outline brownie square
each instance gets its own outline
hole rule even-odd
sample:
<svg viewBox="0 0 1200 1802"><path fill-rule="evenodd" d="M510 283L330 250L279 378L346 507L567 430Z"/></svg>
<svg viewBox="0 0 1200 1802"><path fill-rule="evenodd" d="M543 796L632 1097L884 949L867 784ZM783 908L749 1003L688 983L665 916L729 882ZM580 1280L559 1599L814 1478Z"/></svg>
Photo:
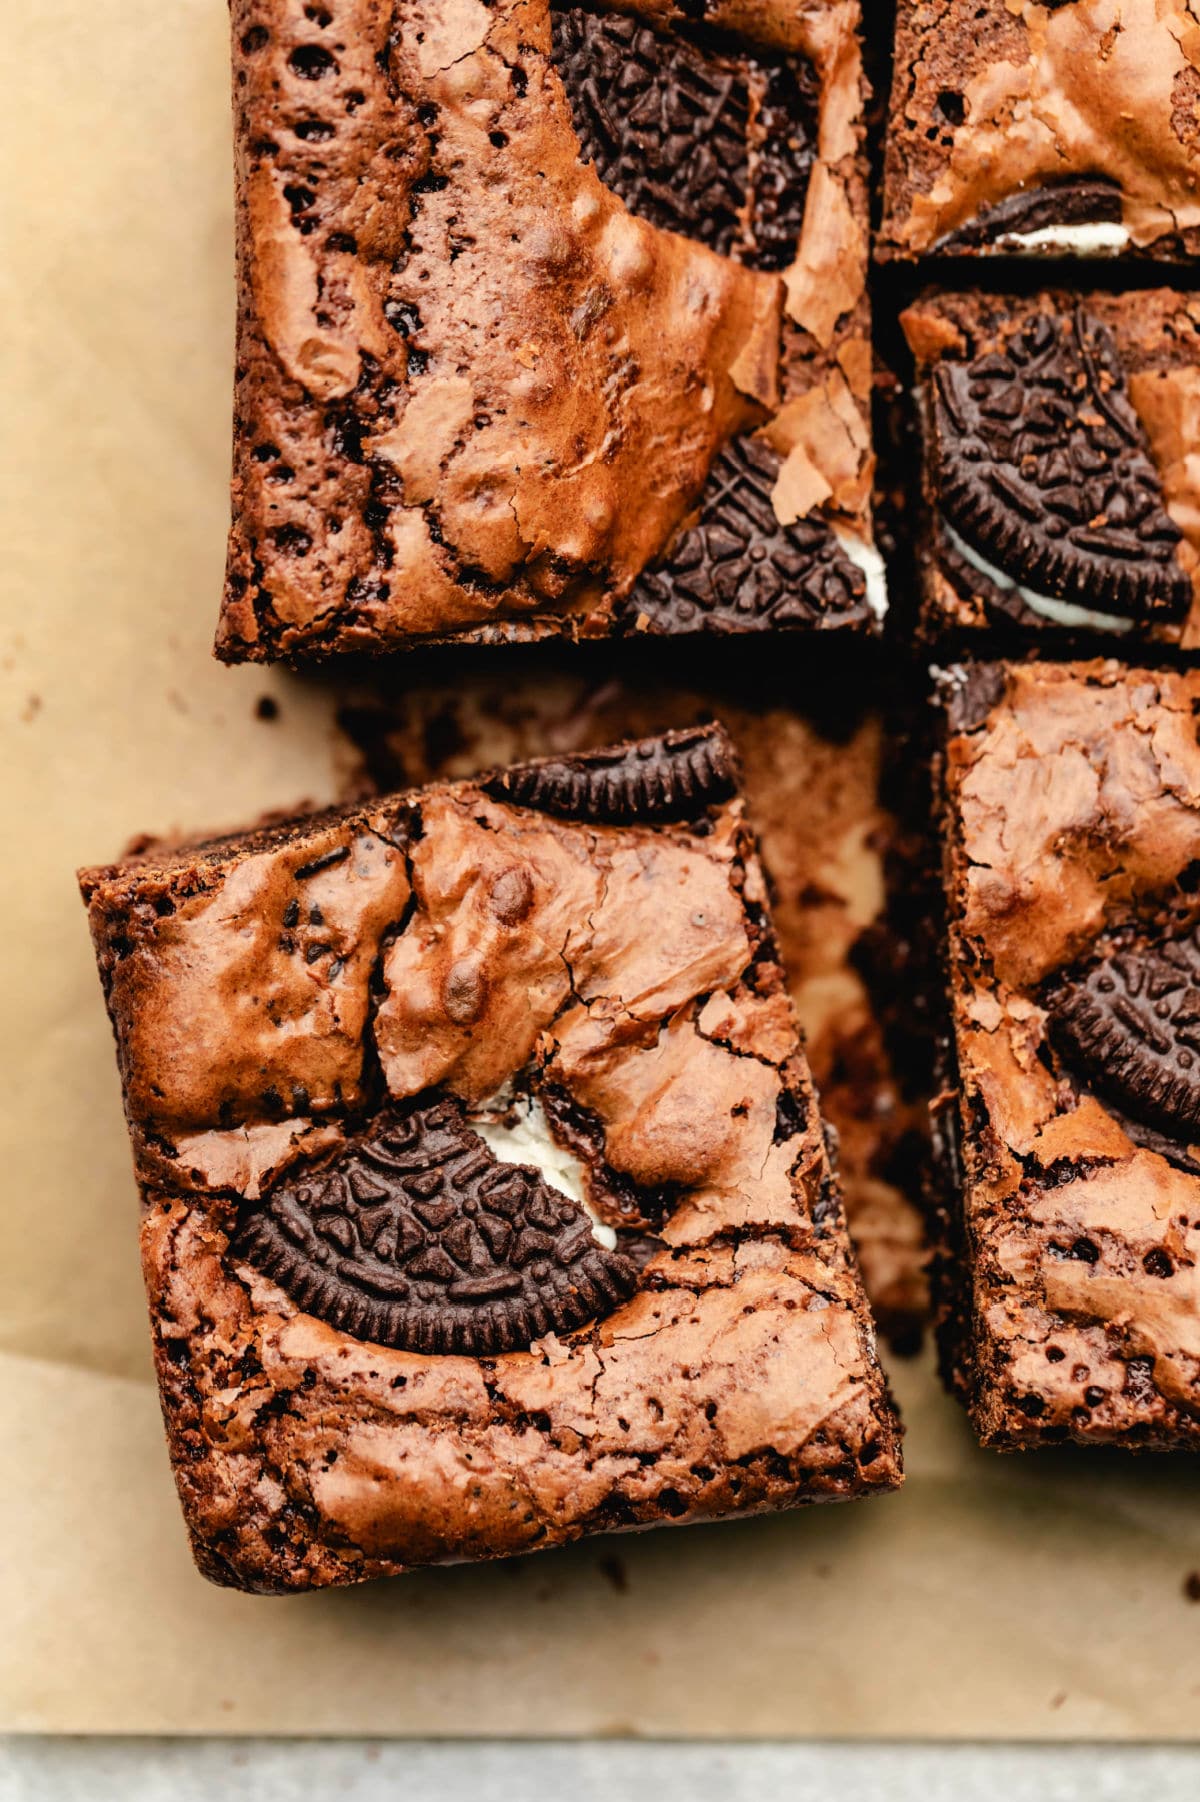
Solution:
<svg viewBox="0 0 1200 1802"><path fill-rule="evenodd" d="M1200 298L1158 289L1114 294L1050 291L1017 296L935 293L924 296L901 317L916 363L923 450L920 576L923 634L935 642L960 635L964 647L984 628L1013 642L1118 639L1129 645L1148 642L1194 648L1200 636Z"/></svg>
<svg viewBox="0 0 1200 1802"><path fill-rule="evenodd" d="M454 649L424 663L410 684L363 685L342 710L341 723L364 757L364 780L376 791L473 774L494 764L584 749L721 719L735 742L769 883L778 946L824 1118L836 1135L839 1174L849 1229L874 1319L888 1342L907 1351L918 1343L928 1316L927 1247L920 1197L928 1140L929 1036L894 1018L908 971L888 915L892 896L908 896L911 871L908 808L891 777L897 763L914 753L887 705L890 675L843 641L774 678L757 657L732 662L728 645L649 646L633 670L615 646L592 647L586 656L545 645L503 659Z"/></svg>
<svg viewBox="0 0 1200 1802"><path fill-rule="evenodd" d="M857 6L849 3L687 5L550 5L549 0L306 4L299 0L233 0L239 279L232 525L218 655L230 661L373 653L420 641L872 627L885 606L882 565L871 544L866 202Z"/></svg>
<svg viewBox="0 0 1200 1802"><path fill-rule="evenodd" d="M938 1107L949 1235L943 1330L944 1362L986 1446L1027 1449L1062 1440L1165 1449L1200 1446L1200 936L1200 673L1140 671L1100 660L1073 664L998 664L951 668L941 680L947 733L940 777L951 1015L945 1089Z"/></svg>
<svg viewBox="0 0 1200 1802"><path fill-rule="evenodd" d="M884 180L883 217L876 248L879 258L986 256L1193 259L1200 250L1200 36L1188 0L1071 0L1071 4L1013 5L987 0L899 0Z"/></svg>
<svg viewBox="0 0 1200 1802"><path fill-rule="evenodd" d="M197 1563L215 1581L269 1592L347 1582L445 1560L508 1555L602 1531L886 1491L900 1482L898 1430L883 1381L801 1042L782 978L729 740L714 727L505 770L193 847L161 849L81 877L114 1030L143 1205L143 1256L167 1435Z"/></svg>

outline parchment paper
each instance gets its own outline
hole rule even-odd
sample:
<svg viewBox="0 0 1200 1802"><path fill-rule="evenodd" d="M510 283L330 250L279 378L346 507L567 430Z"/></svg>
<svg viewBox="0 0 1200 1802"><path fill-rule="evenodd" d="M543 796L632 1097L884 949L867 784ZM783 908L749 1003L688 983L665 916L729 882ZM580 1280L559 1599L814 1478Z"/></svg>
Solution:
<svg viewBox="0 0 1200 1802"><path fill-rule="evenodd" d="M45 1731L427 1734L598 1734L1193 1737L1200 1714L1200 1611L1184 1590L1200 1559L1198 1461L1061 1453L1008 1461L979 1452L925 1364L894 1367L908 1426L909 1484L898 1498L757 1522L614 1539L505 1566L435 1572L355 1592L267 1601L217 1592L192 1571L161 1439L135 1249L135 1202L111 1046L72 872L77 863L114 856L134 831L241 823L262 809L335 794L339 753L328 694L271 673L220 670L209 658L224 548L232 311L226 26L223 0L42 0L6 11L4 41L12 72L1 125L8 242L3 253L5 627L2 659L5 838L3 1086L4 1253L0 1278L0 1544L3 1548L0 1727ZM262 694L278 697L278 719L256 717Z"/></svg>

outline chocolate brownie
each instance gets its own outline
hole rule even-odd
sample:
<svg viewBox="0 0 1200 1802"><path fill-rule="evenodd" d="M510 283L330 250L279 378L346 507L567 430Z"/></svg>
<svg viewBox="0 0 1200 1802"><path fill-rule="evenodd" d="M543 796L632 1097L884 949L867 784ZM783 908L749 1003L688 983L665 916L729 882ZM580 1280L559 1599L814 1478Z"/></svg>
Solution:
<svg viewBox="0 0 1200 1802"><path fill-rule="evenodd" d="M231 539L218 655L227 660L308 659L446 638L483 640L872 627L884 607L882 565L870 542L870 377L861 65L855 0L552 5L549 0L395 1L232 0L240 290Z"/></svg>
<svg viewBox="0 0 1200 1802"><path fill-rule="evenodd" d="M883 259L982 255L1151 258L1184 261L1200 254L1200 34L1189 0L1012 0L899 0L878 256Z"/></svg>
<svg viewBox="0 0 1200 1802"><path fill-rule="evenodd" d="M493 763L582 749L720 718L737 744L747 798L771 884L772 909L782 962L825 1118L836 1132L841 1182L849 1227L876 1323L892 1344L908 1350L918 1342L927 1316L926 1243L918 1197L927 1140L927 1059L892 1055L884 1028L888 1007L879 974L896 969L897 948L885 917L885 862L907 849L897 817L882 796L886 766L897 753L882 689L856 647L839 656L814 658L773 682L758 658L745 670L730 667L729 646L697 646L681 662L676 645L660 647L669 671L645 653L634 671L613 647L593 647L585 663L557 647L540 647L497 661L485 652L463 670L464 651L450 650L409 685L364 686L342 710L342 723L363 754L368 785L375 790L471 774ZM899 856L896 876L904 882L907 859Z"/></svg>
<svg viewBox="0 0 1200 1802"><path fill-rule="evenodd" d="M793 1011L786 994L729 740L711 727L494 772L191 847L159 847L81 877L116 1040L143 1207L142 1242L164 1416L196 1560L215 1581L266 1591L348 1582L443 1560L497 1556L565 1542L586 1533L886 1491L900 1482L898 1439Z"/></svg>
<svg viewBox="0 0 1200 1802"><path fill-rule="evenodd" d="M1194 453L1200 431L1200 297L1162 290L1119 294L1044 292L1014 298L976 293L926 295L902 316L916 363L924 444L921 578L924 632L931 639L988 628L1012 638L1101 635L1193 647L1200 643L1200 466Z"/></svg>
<svg viewBox="0 0 1200 1802"><path fill-rule="evenodd" d="M951 1018L944 1090L937 1111L950 1236L942 1334L944 1363L985 1445L1026 1449L1065 1439L1149 1448L1200 1448L1200 939L1200 673L1142 671L1100 660L1073 664L983 664L950 668L940 684L947 722L941 788Z"/></svg>

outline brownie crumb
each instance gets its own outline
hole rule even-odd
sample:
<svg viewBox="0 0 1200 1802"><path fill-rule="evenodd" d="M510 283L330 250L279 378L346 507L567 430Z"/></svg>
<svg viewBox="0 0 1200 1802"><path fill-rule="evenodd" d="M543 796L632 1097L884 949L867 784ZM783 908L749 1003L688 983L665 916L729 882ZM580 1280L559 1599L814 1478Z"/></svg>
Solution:
<svg viewBox="0 0 1200 1802"><path fill-rule="evenodd" d="M597 1560L597 1570L618 1594L627 1594L629 1589L629 1580L627 1568L623 1561L617 1555L606 1555ZM1200 1576L1194 1576L1193 1580L1200 1584ZM1199 1594L1192 1599L1200 1599Z"/></svg>

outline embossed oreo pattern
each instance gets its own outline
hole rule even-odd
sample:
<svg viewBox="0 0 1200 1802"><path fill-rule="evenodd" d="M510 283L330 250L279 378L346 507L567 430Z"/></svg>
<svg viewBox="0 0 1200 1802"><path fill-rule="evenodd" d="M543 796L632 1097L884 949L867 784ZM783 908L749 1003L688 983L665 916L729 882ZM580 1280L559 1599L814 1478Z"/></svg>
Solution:
<svg viewBox="0 0 1200 1802"><path fill-rule="evenodd" d="M967 363L943 360L935 372L933 415L935 474L942 515L981 556L1028 589L1093 611L1148 621L1180 617L1192 603L1192 586L1175 553L1182 534L1164 510L1161 480L1151 459L1142 426L1127 397L1124 372L1110 333L1078 309L1069 317L1039 312L1011 337L1003 352L993 350Z"/></svg>
<svg viewBox="0 0 1200 1802"><path fill-rule="evenodd" d="M552 12L554 61L567 90L583 156L632 212L663 229L675 231L763 269L783 269L795 256L816 140L818 89L814 72L803 60L743 49L733 38L697 26L659 33L635 17L571 5Z"/></svg>
<svg viewBox="0 0 1200 1802"><path fill-rule="evenodd" d="M737 790L738 770L732 746L719 728L701 727L669 733L616 749L510 767L485 780L482 786L496 798L556 815L608 823L693 818L709 806L727 799Z"/></svg>
<svg viewBox="0 0 1200 1802"><path fill-rule="evenodd" d="M781 527L770 498L780 467L780 456L760 440L741 437L727 446L715 463L700 502L698 523L682 532L665 564L642 573L626 603L626 622L631 628L656 632L724 632L804 626L831 626L865 622L870 618L863 572L844 552L831 528L816 515Z"/></svg>
<svg viewBox="0 0 1200 1802"><path fill-rule="evenodd" d="M1128 928L1120 933L1089 964L1058 979L1049 992L1053 1037L1071 1063L1136 1120L1179 1137L1185 1143L1200 1138L1200 926L1187 934L1147 943Z"/></svg>
<svg viewBox="0 0 1200 1802"><path fill-rule="evenodd" d="M386 1112L331 1163L280 1184L259 1207L246 1208L233 1241L233 1251L277 1282L301 1307L355 1337L418 1353L488 1356L525 1347L540 1334L568 1331L607 1313L635 1289L638 1275L634 1261L595 1242L586 1210L548 1184L530 1167L501 1163L467 1124L457 1103L444 1099Z"/></svg>

